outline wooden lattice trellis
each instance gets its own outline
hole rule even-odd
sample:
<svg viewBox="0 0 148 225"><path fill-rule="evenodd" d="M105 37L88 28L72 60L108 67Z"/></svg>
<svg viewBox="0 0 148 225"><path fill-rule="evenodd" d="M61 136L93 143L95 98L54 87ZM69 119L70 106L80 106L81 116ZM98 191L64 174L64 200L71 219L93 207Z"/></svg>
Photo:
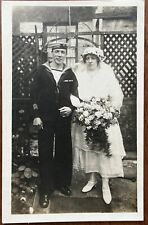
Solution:
<svg viewBox="0 0 148 225"><path fill-rule="evenodd" d="M125 98L122 117L122 120L120 121L124 140L126 149L132 150L130 149L136 150L136 108L135 99L133 102L133 97L136 98L137 72L136 55L137 51L136 46L136 34L108 34L102 34L102 47L104 51L105 59L106 63L111 64L114 70L122 88ZM30 119L31 111L31 107L29 99L30 95L30 89L33 78L37 68L37 60L41 58L42 60L42 56L37 54L42 53L37 50L37 46L36 39L34 36L13 36L12 43L13 43L12 56L12 69L13 75L12 73L13 107L13 133L19 133L23 132L23 136L27 136L29 134L28 129L28 124L33 122L31 117ZM42 61L40 59L40 64Z"/></svg>
<svg viewBox="0 0 148 225"><path fill-rule="evenodd" d="M137 42L136 37L137 39L136 34L104 34L103 37L103 46L104 54L106 58L106 62L111 64L119 81L123 91L125 97L135 97L136 93L137 76L136 55L137 51L136 44Z"/></svg>
<svg viewBox="0 0 148 225"><path fill-rule="evenodd" d="M26 98L30 96L30 86L33 80L33 74L35 73L37 65L36 58L36 46L35 37L33 36L13 36L12 43L12 60L13 58L12 67L12 90L13 98Z"/></svg>
<svg viewBox="0 0 148 225"><path fill-rule="evenodd" d="M125 97L132 97L136 95L137 72L136 59L136 51L137 53L136 44L136 34L102 34L103 46L104 54L106 58L106 62L112 65L113 68L122 88ZM37 59L36 42L34 36L13 36L13 51L12 49L13 57L13 78L12 82L13 92L13 98L22 98L30 96L30 86L33 80L33 76L36 70L37 66Z"/></svg>

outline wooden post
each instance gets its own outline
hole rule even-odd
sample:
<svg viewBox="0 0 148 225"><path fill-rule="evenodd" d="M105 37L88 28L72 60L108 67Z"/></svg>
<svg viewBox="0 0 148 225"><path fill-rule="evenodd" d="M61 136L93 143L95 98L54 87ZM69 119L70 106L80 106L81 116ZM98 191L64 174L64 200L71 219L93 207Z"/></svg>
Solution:
<svg viewBox="0 0 148 225"><path fill-rule="evenodd" d="M75 29L76 37L76 41L75 54L75 62L78 62L78 22L76 25L76 31Z"/></svg>
<svg viewBox="0 0 148 225"><path fill-rule="evenodd" d="M97 35L96 36L96 42L98 46L98 47L102 47L102 37L101 36L103 35L99 34ZM98 19L96 25L96 31L98 31L99 33L100 29L100 23L102 23L102 20L101 22L102 19Z"/></svg>
<svg viewBox="0 0 148 225"><path fill-rule="evenodd" d="M39 44L37 32L37 27L35 24L35 38L36 46L35 44L36 48L36 56L37 68L39 65Z"/></svg>
<svg viewBox="0 0 148 225"><path fill-rule="evenodd" d="M43 24L43 44L42 42L43 48L47 42L47 26L44 22Z"/></svg>

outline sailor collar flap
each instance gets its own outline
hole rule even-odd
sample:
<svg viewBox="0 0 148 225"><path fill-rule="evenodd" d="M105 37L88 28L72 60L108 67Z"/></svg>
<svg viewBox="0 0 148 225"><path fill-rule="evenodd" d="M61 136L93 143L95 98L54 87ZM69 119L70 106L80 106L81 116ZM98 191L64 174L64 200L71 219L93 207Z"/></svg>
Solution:
<svg viewBox="0 0 148 225"><path fill-rule="evenodd" d="M52 72L51 69L50 65L46 63L45 63L41 65L46 67L46 69L47 69L51 72ZM61 72L63 73L67 70L71 69L72 68L68 67L64 64L64 70Z"/></svg>
<svg viewBox="0 0 148 225"><path fill-rule="evenodd" d="M50 66L46 63L42 64L43 67L44 65L45 71L46 69L49 73L49 78L55 83L56 83L54 77ZM59 81L59 83L62 79L63 82L68 83L73 82L73 80L71 79L64 79L64 75L66 71L72 69L69 67L65 67L63 71L62 72L61 77Z"/></svg>

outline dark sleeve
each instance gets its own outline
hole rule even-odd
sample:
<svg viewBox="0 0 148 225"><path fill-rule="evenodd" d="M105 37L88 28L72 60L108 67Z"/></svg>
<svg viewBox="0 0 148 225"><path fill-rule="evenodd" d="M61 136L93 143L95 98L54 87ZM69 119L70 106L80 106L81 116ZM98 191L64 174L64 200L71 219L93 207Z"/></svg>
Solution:
<svg viewBox="0 0 148 225"><path fill-rule="evenodd" d="M79 98L78 89L78 81L74 73L72 71L73 75L73 81L74 81L71 88L71 94Z"/></svg>
<svg viewBox="0 0 148 225"><path fill-rule="evenodd" d="M39 68L35 74L33 83L32 84L30 96L31 96L31 104L32 106L33 118L40 117L38 107L37 98L38 100L38 95L40 91L41 85L40 79L41 75L41 68Z"/></svg>
<svg viewBox="0 0 148 225"><path fill-rule="evenodd" d="M78 87L78 81L76 77L76 76L72 70L73 82L71 88L71 94L78 98L79 98ZM76 107L71 104L70 108L71 108L73 112L76 108Z"/></svg>

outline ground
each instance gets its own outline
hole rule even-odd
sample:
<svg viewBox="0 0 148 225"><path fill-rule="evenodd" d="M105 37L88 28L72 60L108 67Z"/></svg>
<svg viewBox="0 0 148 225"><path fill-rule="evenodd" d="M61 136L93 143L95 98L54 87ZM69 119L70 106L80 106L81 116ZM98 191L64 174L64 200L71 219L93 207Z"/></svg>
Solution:
<svg viewBox="0 0 148 225"><path fill-rule="evenodd" d="M81 192L82 187L85 185L86 181L84 174L79 174L79 171L74 171L73 177L72 188L72 196L66 197L57 191L51 196L49 207L45 209L40 208L38 201L39 197L37 191L36 193L33 206L34 210L34 213L62 213L66 213L99 212L136 212L137 208L137 202L136 195L137 191L136 172L136 161L132 160L124 160L124 166L125 178L121 178L111 179L110 184L113 199L110 205L106 205L102 199L101 186L101 180L98 176L98 182L97 187L90 192L86 193Z"/></svg>
<svg viewBox="0 0 148 225"><path fill-rule="evenodd" d="M112 212L137 212L137 179L136 181L137 173L137 161L132 155L128 154L129 158L128 157L123 161L125 177L123 178L115 178L110 180L110 184L112 195L112 201L110 205L106 205L102 199L101 184L101 179L98 175L98 183L96 187L91 192L85 193L81 192L82 187L87 183L87 179L84 173L76 170L73 171L72 190L72 194L69 198L65 196L56 191L53 193L50 200L49 207L43 210L39 205L39 198L38 189L35 190L34 195L30 195L28 202L29 202L28 208L25 208L24 206L13 200L12 209L13 207L12 213L16 214L29 213L39 214L60 213L90 213L95 212L93 213Z"/></svg>

